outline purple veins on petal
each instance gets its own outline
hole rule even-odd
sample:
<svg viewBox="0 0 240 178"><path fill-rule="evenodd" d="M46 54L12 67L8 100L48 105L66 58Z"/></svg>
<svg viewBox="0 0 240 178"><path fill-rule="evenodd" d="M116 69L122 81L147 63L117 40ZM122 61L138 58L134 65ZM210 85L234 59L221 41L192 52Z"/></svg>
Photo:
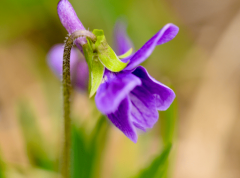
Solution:
<svg viewBox="0 0 240 178"><path fill-rule="evenodd" d="M127 98L123 99L118 108L114 113L108 114L107 115L110 121L119 129L132 141L135 143L137 142L137 134L132 122L131 121L130 111L131 107L130 103L128 98L126 97Z"/></svg>
<svg viewBox="0 0 240 178"><path fill-rule="evenodd" d="M132 105L131 110L131 114L133 123L140 129L144 131L146 131L146 129L152 128L157 121L158 119L158 112L156 107L155 96L148 91L147 88L140 86L138 86L130 93L129 97Z"/></svg>
<svg viewBox="0 0 240 178"><path fill-rule="evenodd" d="M155 96L156 106L157 109L161 111L163 111L169 108L175 98L175 94L174 91L165 85L157 81L149 75L147 71L144 67L140 66L133 71L133 74L138 77L141 81L142 83L141 87L143 87L149 91L149 92Z"/></svg>
<svg viewBox="0 0 240 178"><path fill-rule="evenodd" d="M159 31L149 40L132 56L128 65L125 69L128 70L132 69L137 66L148 58L151 54L155 48L156 45L159 45L167 42L171 40L175 37L178 32L178 27L172 24L167 24Z"/></svg>
<svg viewBox="0 0 240 178"><path fill-rule="evenodd" d="M111 122L125 134L129 138L136 143L138 138L132 135L136 135L135 129L139 129L145 132L146 130L152 128L157 121L159 116L158 114L158 110L166 110L170 106L173 101L175 97L174 93L171 89L152 78L147 72L148 71L144 68L140 66L130 71L123 71L119 73L113 73L109 71L105 72L104 82L100 86L95 97L95 101L98 109L103 113L107 115Z"/></svg>
<svg viewBox="0 0 240 178"><path fill-rule="evenodd" d="M107 114L114 112L117 110L119 105L124 98L129 94L131 90L133 90L136 86L141 85L141 80L137 77L129 72L111 73L113 72L107 71L107 73L105 73L104 79L105 81L100 86L95 97L96 106L102 113Z"/></svg>

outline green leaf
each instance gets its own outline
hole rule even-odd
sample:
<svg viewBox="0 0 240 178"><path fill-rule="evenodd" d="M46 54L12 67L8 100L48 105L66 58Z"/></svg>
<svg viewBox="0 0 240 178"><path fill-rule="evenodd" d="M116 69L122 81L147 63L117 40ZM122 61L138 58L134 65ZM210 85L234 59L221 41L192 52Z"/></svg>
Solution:
<svg viewBox="0 0 240 178"><path fill-rule="evenodd" d="M73 126L72 131L72 149L71 156L72 154L71 163L71 177L73 178L77 178L82 177L89 178L90 171L89 168L89 155L87 151L86 145L86 141L82 130L76 128L76 126Z"/></svg>
<svg viewBox="0 0 240 178"><path fill-rule="evenodd" d="M106 116L102 115L99 119L93 131L91 136L91 140L89 146L90 155L92 156L92 165L91 178L99 177L101 169L102 161L103 156L104 158L104 150L106 145L107 137L109 129L109 125L107 122Z"/></svg>
<svg viewBox="0 0 240 178"><path fill-rule="evenodd" d="M88 64L89 70L89 83L88 87L89 95L91 98L95 93L100 85L102 81L105 68L99 60L97 55L93 53L90 40L88 40L88 44L83 45L83 50L85 58Z"/></svg>
<svg viewBox="0 0 240 178"><path fill-rule="evenodd" d="M128 57L132 54L133 50L133 48L130 48L127 52L117 57L120 59L122 59Z"/></svg>
<svg viewBox="0 0 240 178"><path fill-rule="evenodd" d="M165 111L161 111L160 114L160 121L159 119L160 128L162 139L164 145L167 145L172 143L174 138L176 128L177 112L178 111L177 100L175 99L169 108ZM170 164L169 165L169 160L166 164L166 171L164 176L162 177L165 178L169 177L169 173L168 168Z"/></svg>
<svg viewBox="0 0 240 178"><path fill-rule="evenodd" d="M175 132L177 116L178 107L177 104L177 100L175 99L169 108L165 111L161 111L160 114L160 122L159 122L161 129L160 128L164 144L166 145L173 142Z"/></svg>
<svg viewBox="0 0 240 178"><path fill-rule="evenodd" d="M90 178L99 177L102 161L103 154L106 143L106 138L108 131L108 124L107 124L105 116L102 115L99 119L93 130L90 132L92 133L88 138L84 131L84 127L79 128L78 130L76 126L73 127L72 132L72 163L71 170L72 178L77 178L81 177L86 178Z"/></svg>
<svg viewBox="0 0 240 178"><path fill-rule="evenodd" d="M152 178L156 177L157 178L161 178L163 177L165 173L167 168L167 163L166 165L168 158L172 145L170 144L168 144L164 149L160 155L156 158L153 161L150 166L141 171L140 174L135 178Z"/></svg>
<svg viewBox="0 0 240 178"><path fill-rule="evenodd" d="M104 66L109 70L113 72L118 72L122 70L126 67L128 63L125 63L121 61L112 49L108 44L104 35L104 32L101 30L99 30L95 29L94 31L93 29L93 34L96 35L97 39L96 43L93 46L94 53L96 50L97 56L98 54L99 59Z"/></svg>

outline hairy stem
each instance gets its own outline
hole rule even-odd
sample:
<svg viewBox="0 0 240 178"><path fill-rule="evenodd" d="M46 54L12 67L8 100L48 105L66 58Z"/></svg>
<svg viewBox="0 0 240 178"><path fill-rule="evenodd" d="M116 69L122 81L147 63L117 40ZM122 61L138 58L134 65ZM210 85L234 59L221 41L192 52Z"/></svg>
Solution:
<svg viewBox="0 0 240 178"><path fill-rule="evenodd" d="M64 126L64 131L62 156L61 165L61 170L63 178L70 178L71 174L70 172L71 154L71 127L70 108L70 102L71 88L70 69L70 55L71 49L73 45L73 39L69 37L66 41L64 48L63 61L63 77L62 81L63 97L63 106Z"/></svg>
<svg viewBox="0 0 240 178"><path fill-rule="evenodd" d="M96 37L92 33L88 31L83 30L81 31L77 31L73 33L70 37L68 37L65 43L64 49L63 60L63 77L62 81L63 97L63 106L64 126L63 146L62 150L61 167L61 171L63 178L70 178L71 176L70 168L71 160L71 127L70 108L70 104L71 88L70 67L70 55L74 40L79 37L87 37L91 39L92 40L96 40Z"/></svg>

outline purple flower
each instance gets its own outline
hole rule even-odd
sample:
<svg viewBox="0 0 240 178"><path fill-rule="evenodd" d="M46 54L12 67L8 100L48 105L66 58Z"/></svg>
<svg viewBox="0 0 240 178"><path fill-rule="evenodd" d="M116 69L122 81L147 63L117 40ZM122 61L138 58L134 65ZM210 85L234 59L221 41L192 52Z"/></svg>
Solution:
<svg viewBox="0 0 240 178"><path fill-rule="evenodd" d="M83 91L87 90L88 80L88 67L83 55L80 55L76 48L71 49L70 66L71 77L72 83L75 88L81 91ZM47 56L47 60L50 67L58 78L61 79L62 79L62 74L63 54L63 50L64 52L63 44L57 44L51 48Z"/></svg>
<svg viewBox="0 0 240 178"><path fill-rule="evenodd" d="M167 24L148 41L134 54L122 60L124 62L130 61L128 65L122 72L115 73L105 69L105 72L102 83L98 89L95 98L96 106L103 114L107 115L111 122L126 135L129 139L135 143L137 142L137 129L144 131L153 127L158 119L158 111L166 110L171 104L175 97L173 90L152 78L144 67L138 66L149 57L157 45L160 45L173 39L178 33L178 27L172 24ZM60 0L58 7L58 11L59 17L63 25L70 34L77 30L81 30L85 29L77 16L70 3L66 0ZM118 55L124 54L126 52L133 46L127 35L124 26L119 23L117 23L115 30L115 34L116 50ZM75 43L81 51L81 46L79 45L85 44L85 38L78 38Z"/></svg>
<svg viewBox="0 0 240 178"><path fill-rule="evenodd" d="M95 100L97 107L102 113L106 114L113 124L118 128L131 140L136 143L137 141L137 134L136 130L139 129L143 131L152 128L158 119L158 110L162 111L167 109L171 104L175 97L173 90L157 81L148 74L147 70L143 67L138 65L149 57L156 46L167 42L174 38L178 32L178 27L172 24L167 24L147 42L133 55L125 61L130 61L127 67L122 71L118 73L114 73L106 70L104 77L104 81L99 88L96 95ZM125 28L122 27L115 29L115 37L117 50L120 54L125 52L132 47L129 39L126 35Z"/></svg>

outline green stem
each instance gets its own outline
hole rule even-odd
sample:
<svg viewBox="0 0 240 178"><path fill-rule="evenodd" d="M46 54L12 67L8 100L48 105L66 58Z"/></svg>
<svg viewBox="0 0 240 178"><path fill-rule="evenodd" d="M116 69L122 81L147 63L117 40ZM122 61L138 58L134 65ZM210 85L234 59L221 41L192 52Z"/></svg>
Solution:
<svg viewBox="0 0 240 178"><path fill-rule="evenodd" d="M63 77L62 81L63 97L63 107L64 125L64 129L63 144L61 162L61 169L62 177L65 178L70 178L71 176L70 166L71 162L71 128L70 107L71 88L70 67L70 56L71 50L73 46L73 42L76 38L81 37L88 37L92 40L96 40L95 34L94 36L91 32L84 30L80 31L82 30L74 32L70 37L68 37L65 43L64 49L63 60ZM82 45L85 43L81 44Z"/></svg>
<svg viewBox="0 0 240 178"><path fill-rule="evenodd" d="M66 42L64 47L63 62L63 77L62 81L63 93L63 110L64 122L64 131L62 156L61 165L61 170L63 178L70 178L71 174L70 172L71 154L71 127L70 108L70 102L71 88L70 69L70 55L71 49L73 45L73 39L69 37Z"/></svg>

